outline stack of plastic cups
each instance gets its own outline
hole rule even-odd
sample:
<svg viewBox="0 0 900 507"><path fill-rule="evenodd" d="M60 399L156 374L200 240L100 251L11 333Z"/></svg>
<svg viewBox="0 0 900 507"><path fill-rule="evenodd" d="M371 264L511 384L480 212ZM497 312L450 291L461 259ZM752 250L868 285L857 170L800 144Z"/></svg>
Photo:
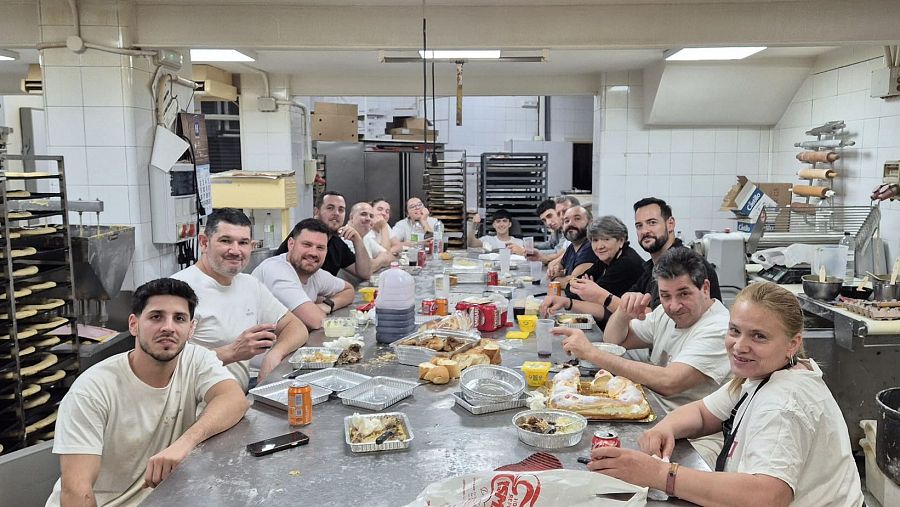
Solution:
<svg viewBox="0 0 900 507"><path fill-rule="evenodd" d="M378 295L375 301L376 324L376 340L380 343L392 343L415 331L415 280L410 274L399 268L398 263L392 263L391 268L383 273L379 278L379 284Z"/></svg>

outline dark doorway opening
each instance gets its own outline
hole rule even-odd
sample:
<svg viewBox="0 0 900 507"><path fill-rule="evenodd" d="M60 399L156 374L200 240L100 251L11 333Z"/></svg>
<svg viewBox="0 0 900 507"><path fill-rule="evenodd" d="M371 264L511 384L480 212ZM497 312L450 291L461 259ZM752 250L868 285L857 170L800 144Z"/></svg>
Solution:
<svg viewBox="0 0 900 507"><path fill-rule="evenodd" d="M592 170L592 143L573 143L573 152L572 185L574 189L593 191Z"/></svg>

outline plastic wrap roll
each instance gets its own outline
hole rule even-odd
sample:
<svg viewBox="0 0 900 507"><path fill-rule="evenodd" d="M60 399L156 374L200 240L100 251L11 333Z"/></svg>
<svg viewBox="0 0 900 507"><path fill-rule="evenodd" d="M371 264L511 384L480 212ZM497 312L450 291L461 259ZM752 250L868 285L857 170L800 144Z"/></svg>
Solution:
<svg viewBox="0 0 900 507"><path fill-rule="evenodd" d="M806 168L798 171L798 177L805 179L819 179L821 180L834 178L837 174L835 170L831 169L824 169Z"/></svg>
<svg viewBox="0 0 900 507"><path fill-rule="evenodd" d="M833 151L805 151L797 154L796 156L797 160L810 163L830 163L840 159L840 155Z"/></svg>
<svg viewBox="0 0 900 507"><path fill-rule="evenodd" d="M804 197L812 197L823 198L827 197L831 189L827 187L804 185L793 185L792 189L793 195Z"/></svg>

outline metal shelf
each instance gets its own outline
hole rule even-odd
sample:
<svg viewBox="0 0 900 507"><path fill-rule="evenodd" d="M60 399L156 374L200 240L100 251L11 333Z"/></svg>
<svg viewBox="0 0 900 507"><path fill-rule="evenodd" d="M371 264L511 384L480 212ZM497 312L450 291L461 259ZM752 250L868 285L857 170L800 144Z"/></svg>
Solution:
<svg viewBox="0 0 900 507"><path fill-rule="evenodd" d="M423 185L426 195L427 205L432 215L438 216L444 225L445 235L444 241L447 248L464 248L464 238L446 238L446 232L464 232L466 195L465 180L465 166L466 156L464 150L445 150L437 152L438 159L433 163L427 156Z"/></svg>
<svg viewBox="0 0 900 507"><path fill-rule="evenodd" d="M518 235L544 238L544 229L541 220L536 215L536 208L547 196L548 153L484 153L481 157L481 169L479 177L480 199L480 206L486 209L488 214L497 209L504 209L512 215L519 227Z"/></svg>

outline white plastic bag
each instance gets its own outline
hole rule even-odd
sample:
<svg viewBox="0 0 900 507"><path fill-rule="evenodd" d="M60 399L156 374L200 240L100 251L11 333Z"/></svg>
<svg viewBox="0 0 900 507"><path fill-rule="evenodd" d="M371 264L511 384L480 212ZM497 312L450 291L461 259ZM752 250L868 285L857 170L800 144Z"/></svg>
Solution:
<svg viewBox="0 0 900 507"><path fill-rule="evenodd" d="M647 488L642 488L596 472L565 470L550 470L538 472L516 472L494 471L457 476L433 483L425 488L414 501L405 507L450 507L480 507L486 505L501 507L552 507L556 506L575 507L587 506L596 507L641 507L646 505ZM634 493L630 500L624 501L596 496L603 493Z"/></svg>

